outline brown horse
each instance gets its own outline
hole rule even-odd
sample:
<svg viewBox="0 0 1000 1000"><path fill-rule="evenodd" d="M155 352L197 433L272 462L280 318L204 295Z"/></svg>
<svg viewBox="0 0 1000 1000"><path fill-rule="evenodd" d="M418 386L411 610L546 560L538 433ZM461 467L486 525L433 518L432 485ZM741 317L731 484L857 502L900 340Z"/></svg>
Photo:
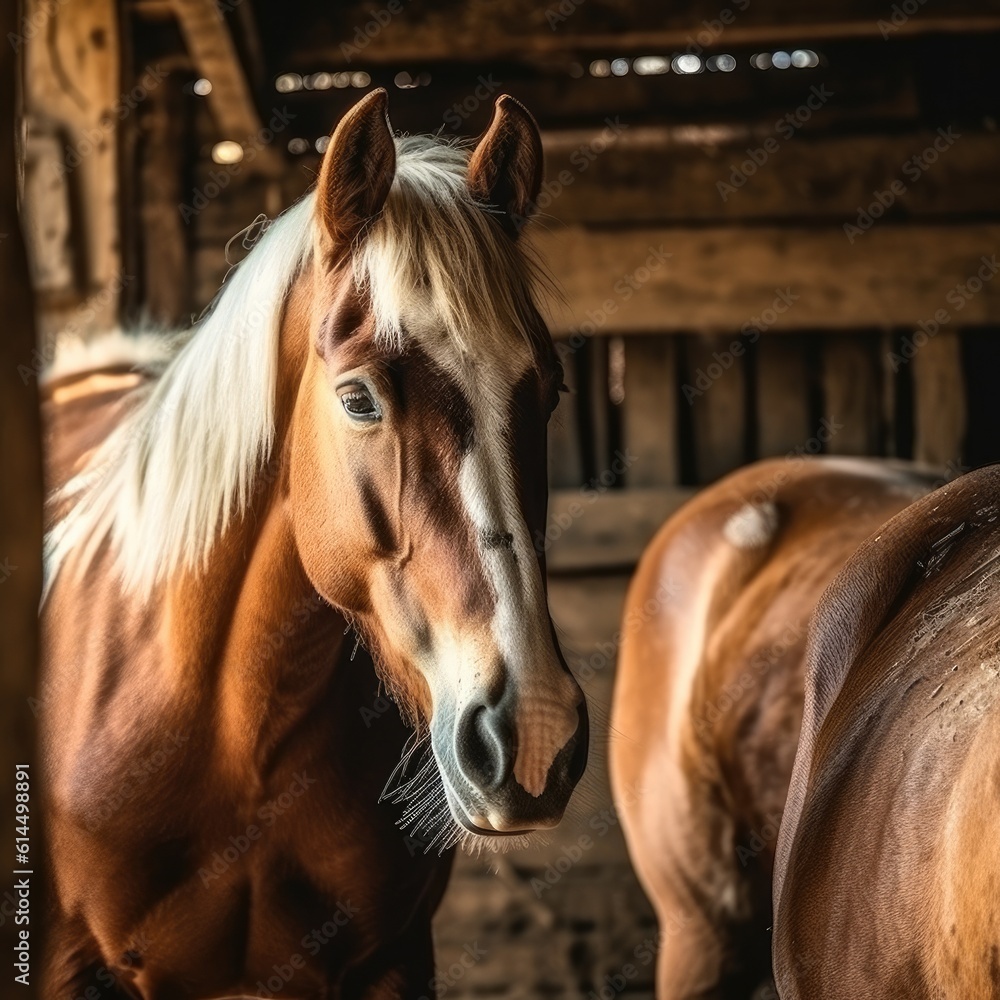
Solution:
<svg viewBox="0 0 1000 1000"><path fill-rule="evenodd" d="M782 1000L995 1000L1000 998L1000 503L1000 466L968 474L899 513L858 549L820 601L809 642L805 716L776 858L774 951L775 973Z"/></svg>
<svg viewBox="0 0 1000 1000"><path fill-rule="evenodd" d="M657 983L658 1000L766 996L770 977L771 879L775 844L797 743L803 700L803 656L809 619L825 587L867 535L931 486L929 476L875 461L801 458L764 461L735 473L703 491L666 523L644 553L627 595L612 717L611 774L632 861L660 919Z"/></svg>
<svg viewBox="0 0 1000 1000"><path fill-rule="evenodd" d="M205 321L159 350L133 340L129 357L146 356L139 376L105 359L102 372L58 377L49 388L50 472L55 486L44 619L44 789L54 901L45 996L222 997L414 998L434 994L430 920L446 885L453 844L498 846L558 822L587 759L586 704L559 651L546 603L544 561L531 539L544 528L546 488L545 426L562 382L551 339L533 303L534 269L516 238L516 221L530 214L541 178L540 139L532 117L509 96L498 99L490 128L472 152L430 137L393 137L382 90L369 94L340 122L328 147L316 190L274 222L228 281Z"/></svg>

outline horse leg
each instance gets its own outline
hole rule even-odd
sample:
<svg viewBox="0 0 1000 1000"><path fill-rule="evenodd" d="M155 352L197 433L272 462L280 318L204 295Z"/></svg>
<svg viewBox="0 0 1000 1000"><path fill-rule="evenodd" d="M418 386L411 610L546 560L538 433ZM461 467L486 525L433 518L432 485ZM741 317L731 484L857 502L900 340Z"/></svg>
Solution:
<svg viewBox="0 0 1000 1000"><path fill-rule="evenodd" d="M770 858L763 853L742 864L735 848L739 843L737 826L713 782L705 785L681 775L658 759L656 763L662 782L656 793L621 796L622 820L634 866L659 918L659 935L636 957L647 965L656 954L658 1000L766 1000L770 973Z"/></svg>

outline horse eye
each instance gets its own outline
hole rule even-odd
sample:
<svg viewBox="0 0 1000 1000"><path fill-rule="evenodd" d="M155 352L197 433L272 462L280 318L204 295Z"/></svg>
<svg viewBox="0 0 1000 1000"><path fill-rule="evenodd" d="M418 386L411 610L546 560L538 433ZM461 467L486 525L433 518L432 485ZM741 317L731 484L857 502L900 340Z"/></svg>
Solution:
<svg viewBox="0 0 1000 1000"><path fill-rule="evenodd" d="M381 413L370 392L365 386L358 385L351 387L341 394L342 405L349 416L360 421L375 421L381 419Z"/></svg>

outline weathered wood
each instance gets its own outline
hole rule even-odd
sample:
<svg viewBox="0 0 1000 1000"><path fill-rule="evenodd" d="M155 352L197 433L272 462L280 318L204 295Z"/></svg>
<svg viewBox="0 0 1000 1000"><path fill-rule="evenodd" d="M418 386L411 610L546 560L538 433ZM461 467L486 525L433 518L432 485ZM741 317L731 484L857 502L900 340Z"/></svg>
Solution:
<svg viewBox="0 0 1000 1000"><path fill-rule="evenodd" d="M687 364L689 383L696 387L708 385L696 395L688 395L691 408L697 482L710 483L745 463L748 458L746 451L746 383L745 354L737 357L732 350L733 338L690 337L687 346Z"/></svg>
<svg viewBox="0 0 1000 1000"><path fill-rule="evenodd" d="M585 419L582 423L583 431L583 448L585 456L585 476L599 476L607 470L612 460L610 442L609 358L607 338L589 338L581 353L584 360L587 383L587 390L585 396L586 409Z"/></svg>
<svg viewBox="0 0 1000 1000"><path fill-rule="evenodd" d="M882 453L882 412L879 393L880 373L877 356L878 342L862 336L834 336L826 337L823 347L823 369L824 417L829 421L830 429L826 448L831 455L877 455Z"/></svg>
<svg viewBox="0 0 1000 1000"><path fill-rule="evenodd" d="M25 152L23 192L23 215L24 237L32 270L33 286L37 292L66 293L79 287L75 270L78 262L73 255L70 193L63 165L63 144L58 133L39 131L33 121L29 126Z"/></svg>
<svg viewBox="0 0 1000 1000"><path fill-rule="evenodd" d="M575 53L580 50L605 52L610 56L633 49L654 52L717 44L729 46L787 42L793 45L838 38L884 38L880 24L892 18L891 4L876 10L862 0L821 0L808 6L780 0L764 3L720 5L716 0L692 0L663 7L631 0L615 5L613 22L606 7L573 2L538 5L525 0L493 0L487 3L443 5L439 7L401 5L395 14L384 8L381 24L370 7L358 2L332 8L303 35L308 41L302 52L314 62L341 65L361 61L370 63L440 58L458 51L475 52L478 60ZM1000 23L1000 11L994 1L986 4L963 0L949 5L947 12L925 9L888 30L893 37L929 33L995 30Z"/></svg>
<svg viewBox="0 0 1000 1000"><path fill-rule="evenodd" d="M596 323L595 334L712 330L729 333L756 327L778 332L808 328L845 329L862 327L915 325L941 309L951 309L947 296L977 273L1000 246L1000 224L968 224L945 227L877 224L850 243L842 228L765 227L651 228L599 232L578 227L533 234L533 241L563 290L569 309L553 302L547 310L551 330L565 336L613 307L613 322ZM1000 281L988 281L962 306L962 323L984 323L1000 321Z"/></svg>
<svg viewBox="0 0 1000 1000"><path fill-rule="evenodd" d="M141 135L139 172L140 176L139 193L143 267L143 309L152 320L171 326L187 320L191 310L187 232L177 208L183 199L181 185L185 170L184 156L186 131L179 82L172 74L144 105L140 120Z"/></svg>
<svg viewBox="0 0 1000 1000"><path fill-rule="evenodd" d="M915 426L914 459L937 467L960 468L963 442L966 429L966 399L959 332L951 330L942 330L918 347L912 361L914 392L914 418Z"/></svg>
<svg viewBox="0 0 1000 1000"><path fill-rule="evenodd" d="M264 127L220 5L214 0L172 0L172 5L189 51L200 73L212 82L212 90L207 99L220 131L220 138L253 145L257 155L245 162L246 171L277 177L284 171L283 158L272 146L254 139Z"/></svg>
<svg viewBox="0 0 1000 1000"><path fill-rule="evenodd" d="M663 522L696 492L692 487L637 488L621 490L557 490L551 491L546 536L547 566L552 573L580 572L594 569L631 568Z"/></svg>
<svg viewBox="0 0 1000 1000"><path fill-rule="evenodd" d="M757 386L756 403L757 425L757 457L762 458L787 454L805 443L814 431L809 425L809 373L802 340L789 338L765 337L757 345Z"/></svg>
<svg viewBox="0 0 1000 1000"><path fill-rule="evenodd" d="M7 956L6 982L12 983L14 962L21 931L28 931L31 957L29 984L9 988L28 998L39 996L40 958L44 942L45 913L41 775L31 766L29 864L15 864L15 765L36 763L37 730L29 699L37 694L38 633L37 612L41 591L42 507L43 490L37 380L24 369L30 369L36 346L31 281L17 211L17 170L15 160L15 117L20 111L16 47L5 43L0 48L0 124L0 302L3 308L4 331L0 341L0 465L3 469L4 487L0 492L0 634L3 638L2 668L0 672L0 731L4 735L0 752L0 796L3 802L0 837L6 848L4 920L0 921L0 941ZM16 922L9 892L12 868L34 869L30 892L30 923ZM7 40L20 32L17 2L0 6L0 36Z"/></svg>
<svg viewBox="0 0 1000 1000"><path fill-rule="evenodd" d="M787 140L745 125L658 127L631 126L612 138L603 125L599 128L543 133L547 178L538 202L541 210L565 223L681 223L694 220L809 219L842 222L872 202L874 191L887 191L894 180L906 184L893 209L911 219L970 213L1000 213L1000 186L994 183L999 143L995 134L962 131L949 148L936 131L921 131L898 135L808 136L805 132ZM779 145L772 154L762 146L769 137ZM767 160L761 165L751 161L748 150ZM936 140L943 151L932 149Z"/></svg>
<svg viewBox="0 0 1000 1000"><path fill-rule="evenodd" d="M678 445L676 344L671 337L627 337L625 341L625 361L623 415L623 443L631 464L626 474L627 487L668 486L678 482Z"/></svg>
<svg viewBox="0 0 1000 1000"><path fill-rule="evenodd" d="M118 38L118 12L112 0L89 0L79 3L50 5L34 0L25 9L30 23L40 25L29 33L24 46L25 111L40 134L58 134L63 141L57 168L65 178L75 211L72 225L75 289L65 289L88 299L85 321L77 325L103 329L116 323L122 283L118 204L117 128L121 117L132 109L122 100ZM72 317L45 310L39 318L43 340ZM44 205L30 210L44 213Z"/></svg>
<svg viewBox="0 0 1000 1000"><path fill-rule="evenodd" d="M561 393L558 404L550 419L548 427L548 454L549 482L552 487L561 488L579 487L583 482L583 472L579 410L578 353L564 348L559 351L566 391Z"/></svg>

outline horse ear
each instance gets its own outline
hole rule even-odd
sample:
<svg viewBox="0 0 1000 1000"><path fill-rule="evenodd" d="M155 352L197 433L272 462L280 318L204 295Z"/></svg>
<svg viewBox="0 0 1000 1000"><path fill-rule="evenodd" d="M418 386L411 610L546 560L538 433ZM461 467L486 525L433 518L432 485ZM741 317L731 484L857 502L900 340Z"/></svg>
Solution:
<svg viewBox="0 0 1000 1000"><path fill-rule="evenodd" d="M336 252L349 249L368 223L381 211L395 175L396 160L395 147L387 116L387 91L381 88L368 94L342 118L332 135L321 166L316 198L317 213L325 231L332 240Z"/></svg>
<svg viewBox="0 0 1000 1000"><path fill-rule="evenodd" d="M542 180L543 156L540 134L534 118L520 102L507 94L496 99L491 123L477 145L470 159L468 171L469 190L477 200L501 210L504 214L504 227L514 237L534 211Z"/></svg>

